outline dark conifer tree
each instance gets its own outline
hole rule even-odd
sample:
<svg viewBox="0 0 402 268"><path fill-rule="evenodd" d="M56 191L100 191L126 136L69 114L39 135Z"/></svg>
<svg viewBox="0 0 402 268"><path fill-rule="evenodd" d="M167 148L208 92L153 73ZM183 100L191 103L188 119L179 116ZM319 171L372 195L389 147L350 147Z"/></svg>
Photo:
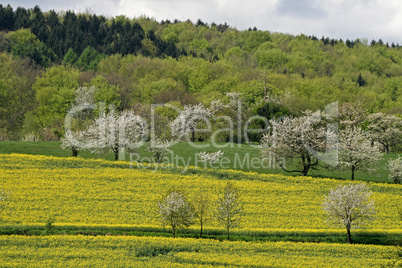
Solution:
<svg viewBox="0 0 402 268"><path fill-rule="evenodd" d="M23 28L30 28L30 20L29 18L30 16L28 12L25 8L21 7L18 7L15 12L14 15L14 30L17 30Z"/></svg>
<svg viewBox="0 0 402 268"><path fill-rule="evenodd" d="M42 11L38 5L37 4L31 12L30 20L31 28L32 33L36 35L40 41L44 42L45 43L47 42L48 34L48 29L46 20L42 12Z"/></svg>
<svg viewBox="0 0 402 268"><path fill-rule="evenodd" d="M5 8L4 6L0 4L0 30L13 30L14 28L14 12L11 6L9 5L8 4Z"/></svg>

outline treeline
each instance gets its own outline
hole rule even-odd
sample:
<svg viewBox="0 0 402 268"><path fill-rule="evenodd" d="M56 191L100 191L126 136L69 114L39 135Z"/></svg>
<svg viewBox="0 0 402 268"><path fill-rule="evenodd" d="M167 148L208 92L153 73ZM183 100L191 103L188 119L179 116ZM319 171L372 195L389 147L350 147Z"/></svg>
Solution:
<svg viewBox="0 0 402 268"><path fill-rule="evenodd" d="M53 10L43 13L39 6L35 6L32 10L19 7L14 11L10 5L6 7L0 4L0 31L16 31L20 29L28 29L51 51L47 54L54 54L52 61L60 62L70 49L79 55L88 47L95 49L99 53L109 55L117 53L124 55L133 54L153 55L159 57L169 56L176 57L187 53L178 50L173 42L167 42L157 37L153 31L145 32L139 23L128 19L124 17L118 17L110 19L102 16L87 14L76 14L71 11L57 13ZM148 51L147 46L152 46L155 51ZM47 66L42 62L34 60L38 63Z"/></svg>
<svg viewBox="0 0 402 268"><path fill-rule="evenodd" d="M52 61L60 62L70 50L80 56L86 48L91 47L99 53L107 55L118 54L125 55L130 54L161 57L169 56L174 58L189 55L218 60L222 55L220 47L225 44L213 45L226 30L233 31L227 24L206 23L199 19L194 24L190 21L182 22L176 19L172 22L168 20L158 23L146 17L131 19L121 15L111 19L101 15L89 14L76 14L72 11L58 12L51 10L43 13L38 5L31 9L19 7L14 10L10 5L4 6L0 4L0 32L16 31L20 29L28 29L51 51L46 51ZM313 35L306 37L314 41L320 41L324 45L334 46L339 43L343 43L350 48L368 42L360 39L343 41L326 37L319 38ZM255 28L247 30L261 33L247 37L258 41L268 41L269 32L262 33ZM196 31L198 36L192 36L188 33L187 40L183 40L182 35L189 30L188 27L193 28L201 27L202 31ZM399 48L399 44L386 44L381 40L371 40L370 46L378 45L395 48ZM245 46L246 52L256 48L252 46ZM48 62L42 62L33 57L36 62L45 66ZM223 41L236 41L228 39L224 38ZM3 42L1 48L7 47ZM189 45L185 43L191 41Z"/></svg>
<svg viewBox="0 0 402 268"><path fill-rule="evenodd" d="M130 19L123 16L108 18L91 14L76 14L70 11L62 12L42 12L39 7L29 9L0 6L0 139L17 139L26 138L33 133L42 140L56 139L63 134L64 117L75 100L75 92L79 86L96 86L97 90L94 101L115 105L118 110L138 109L139 104L170 103L179 106L201 102L208 108L213 100L228 100L227 93L238 92L242 94L244 109L248 116L259 115L269 118L286 114L300 115L301 111L321 109L331 102L361 102L364 109L370 113L379 112L402 114L402 48L396 44L384 44L381 40L369 42L363 39L349 40L339 40L302 35L296 36L253 29L239 31L226 24L204 23L201 19L194 23L190 21L158 21L144 17Z"/></svg>

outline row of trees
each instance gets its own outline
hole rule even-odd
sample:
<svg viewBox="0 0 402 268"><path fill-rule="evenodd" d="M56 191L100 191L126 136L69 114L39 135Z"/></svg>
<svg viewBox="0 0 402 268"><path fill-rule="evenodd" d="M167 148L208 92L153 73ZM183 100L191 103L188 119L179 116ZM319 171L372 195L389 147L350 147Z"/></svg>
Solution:
<svg viewBox="0 0 402 268"><path fill-rule="evenodd" d="M211 220L215 220L225 228L228 241L230 238L230 230L240 226L242 216L244 212L244 207L239 190L232 182L228 181L225 187L218 195L217 200L212 200L207 192L199 191L192 199L182 190L178 188L170 188L157 202L157 210L160 221L162 225L171 227L173 237L176 237L177 229L189 227L197 221L200 225L200 238L202 238L205 225ZM348 242L352 244L351 229L361 227L373 220L376 212L374 202L371 198L372 193L365 184L350 184L348 185L340 185L330 190L329 194L324 196L323 208L326 212L328 217L327 219L329 224L345 227L347 231ZM0 188L0 219L3 212L9 211L8 204L10 193Z"/></svg>
<svg viewBox="0 0 402 268"><path fill-rule="evenodd" d="M215 203L215 208L211 210L212 203L208 194L204 192L200 192L191 200L182 190L174 188L170 189L157 203L161 224L172 228L172 234L175 238L177 229L191 226L197 218L200 225L200 238L203 234L203 228L208 221L212 218L225 227L227 234L227 239L230 240L230 229L238 227L241 221L241 216L243 212L243 207L239 192L232 182L228 182L223 190L219 195ZM327 219L329 224L345 227L347 232L348 243L352 243L351 229L362 227L374 220L376 212L374 202L371 198L372 193L365 184L350 184L348 185L340 185L330 190L329 194L324 196L323 208L327 214Z"/></svg>
<svg viewBox="0 0 402 268"><path fill-rule="evenodd" d="M280 162L282 169L288 172L299 172L305 177L310 170L318 167L339 168L351 171L351 179L354 180L355 171L372 171L382 156L382 152L389 153L390 147L399 144L402 138L402 121L399 117L378 113L366 115L359 105L354 105L347 103L340 107L339 114L334 117L329 113L318 111L314 113L308 111L301 117L287 117L269 120L269 128L262 128L257 132L266 132L261 139L262 158L281 157L291 162L298 161L298 168L290 169ZM69 128L62 140L62 148L71 148L73 156L77 156L79 150L89 150L101 152L110 151L114 153L116 161L124 150L133 152L147 141L151 141L149 151L153 153L159 164L169 151L170 142L161 136L166 134L166 121L155 122L155 118L143 118L135 110L118 112L114 110L114 105L109 111L94 104L95 87L81 87L76 92L75 108L67 118L66 122ZM222 136L226 137L226 141L234 142L233 133L238 132L237 141L248 140L248 131L258 131L248 128L251 121L241 116L240 94L230 94L230 100L228 104L218 101L213 102L210 108L205 108L202 104L185 106L183 111L174 106L160 107L159 114L168 110L178 115L170 122L171 137L176 137L179 141L184 140L194 142L196 136L216 142ZM218 152L213 157L208 155L199 155L207 162L216 163L223 152ZM393 170L398 161L389 163L390 169ZM397 175L392 181L397 182L400 180ZM94 114L101 112L100 116L94 118ZM237 132L239 126L241 131Z"/></svg>
<svg viewBox="0 0 402 268"><path fill-rule="evenodd" d="M225 227L227 234L227 239L230 240L230 229L238 227L241 221L241 217L243 212L243 206L239 191L232 182L228 182L222 192L218 194L217 200L213 202L210 197L206 192L197 192L192 201L182 190L175 188L170 189L157 203L158 211L161 223L166 226L171 226L173 237L175 237L177 228L190 227L196 220L200 225L200 237L202 237L205 225L209 220L214 219L220 224Z"/></svg>
<svg viewBox="0 0 402 268"><path fill-rule="evenodd" d="M319 166L329 168L339 168L351 171L351 179L354 180L354 175L357 170L369 172L373 170L382 157L381 152L389 153L390 146L399 144L402 138L402 119L395 116L377 113L366 116L358 106L347 103L339 108L339 118L331 118L330 114L318 111L314 113L308 112L300 117L287 117L282 120L270 120L271 131L265 134L261 142L261 150L263 157L282 157L292 162L297 160L298 168L289 170L285 165L280 167L287 172L299 172L304 176L311 170ZM390 161L389 166L390 170L396 170L398 161ZM400 180L397 175L389 178L396 183ZM334 122L339 123L334 126ZM351 106L355 107L354 111Z"/></svg>

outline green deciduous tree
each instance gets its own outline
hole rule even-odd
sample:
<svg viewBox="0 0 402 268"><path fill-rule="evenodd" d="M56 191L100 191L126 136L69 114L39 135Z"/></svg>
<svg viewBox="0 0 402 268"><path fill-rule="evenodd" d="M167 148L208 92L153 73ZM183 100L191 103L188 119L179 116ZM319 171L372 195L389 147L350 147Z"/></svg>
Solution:
<svg viewBox="0 0 402 268"><path fill-rule="evenodd" d="M37 120L41 127L46 128L61 128L64 122L64 118L74 101L74 94L79 85L78 82L80 74L78 70L70 67L60 66L52 67L48 69L43 73L42 77L38 78L33 87L36 92L36 97L38 104L36 111Z"/></svg>
<svg viewBox="0 0 402 268"><path fill-rule="evenodd" d="M99 63L104 57L104 55L99 53L93 48L89 46L85 48L85 49L77 60L76 65L84 70L96 70Z"/></svg>
<svg viewBox="0 0 402 268"><path fill-rule="evenodd" d="M240 226L241 218L243 211L243 207L242 203L240 199L240 195L239 191L232 182L228 182L223 190L218 196L218 198L215 209L214 214L215 219L222 225L224 226L227 232L227 239L230 240L230 229Z"/></svg>
<svg viewBox="0 0 402 268"><path fill-rule="evenodd" d="M115 85L109 84L107 80L104 76L100 75L98 75L90 81L90 83L86 86L90 87L93 86L97 88L97 89L94 93L94 102L97 103L102 102L104 103L106 108L113 106L114 107L118 109L120 106L120 97L119 93L121 89L120 88L120 87Z"/></svg>
<svg viewBox="0 0 402 268"><path fill-rule="evenodd" d="M198 220L200 224L200 237L202 237L203 233L203 228L206 222L210 220L210 216L211 202L209 194L205 191L201 191L197 192L195 196L193 201L194 207L194 213Z"/></svg>
<svg viewBox="0 0 402 268"><path fill-rule="evenodd" d="M77 61L78 60L77 55L72 48L69 48L67 53L65 55L62 62L63 62L64 65L68 65L73 66Z"/></svg>
<svg viewBox="0 0 402 268"><path fill-rule="evenodd" d="M14 57L29 58L38 64L42 66L47 67L57 58L53 51L49 48L42 42L28 29L21 29L14 32L10 32L7 36L10 41L10 47L9 49Z"/></svg>

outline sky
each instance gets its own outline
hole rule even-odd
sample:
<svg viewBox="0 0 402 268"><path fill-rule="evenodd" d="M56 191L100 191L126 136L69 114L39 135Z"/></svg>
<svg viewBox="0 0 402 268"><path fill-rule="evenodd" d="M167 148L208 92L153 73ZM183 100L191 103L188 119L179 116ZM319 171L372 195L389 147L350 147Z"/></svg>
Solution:
<svg viewBox="0 0 402 268"><path fill-rule="evenodd" d="M5 5L10 4L14 9L20 6L27 8L31 8L38 4L43 11L52 10L71 10L84 12L88 10L98 15L114 16L119 15L125 15L132 18L144 15L159 21L168 19L172 21L176 19L183 21L189 19L194 22L200 19L208 24L215 23L227 23L231 26L240 30L256 27L260 30L267 30L271 32L279 32L297 35L302 33L308 35L323 36L338 39L367 39L368 41L381 39L385 42L402 44L402 0L396 0L252 0L121 0L39 0L35 1L23 0L15 0L7 2L0 0L1 4Z"/></svg>

